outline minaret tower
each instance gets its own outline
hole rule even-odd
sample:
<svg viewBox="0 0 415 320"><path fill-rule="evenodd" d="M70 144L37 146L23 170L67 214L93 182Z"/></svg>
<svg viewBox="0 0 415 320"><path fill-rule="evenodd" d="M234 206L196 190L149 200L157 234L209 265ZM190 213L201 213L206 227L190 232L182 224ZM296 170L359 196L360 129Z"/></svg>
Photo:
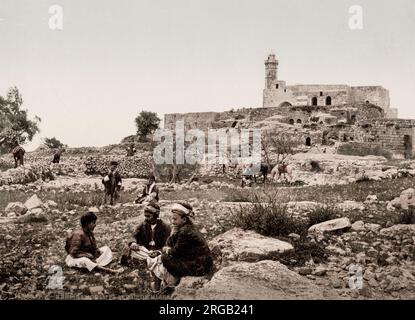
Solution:
<svg viewBox="0 0 415 320"><path fill-rule="evenodd" d="M275 54L270 54L265 62L265 87L266 89L270 89L275 88L276 81L278 80L277 74L278 68L278 60L276 60Z"/></svg>

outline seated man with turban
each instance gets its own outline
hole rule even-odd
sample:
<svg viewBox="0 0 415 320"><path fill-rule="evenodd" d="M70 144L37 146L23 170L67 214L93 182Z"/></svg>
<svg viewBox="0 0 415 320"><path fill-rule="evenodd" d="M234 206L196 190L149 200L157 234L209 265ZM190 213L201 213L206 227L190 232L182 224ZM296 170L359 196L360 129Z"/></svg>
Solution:
<svg viewBox="0 0 415 320"><path fill-rule="evenodd" d="M188 276L201 276L211 273L213 266L213 261L210 250L206 241L203 236L196 228L193 223L194 215L192 207L186 203L175 203L171 210L172 215L171 219L173 227L172 233L168 239L166 245L162 251L162 255L155 258L151 258L146 261L151 272L162 281L165 287L169 287L177 285L181 277Z"/></svg>
<svg viewBox="0 0 415 320"><path fill-rule="evenodd" d="M125 249L121 259L121 264L128 265L131 259L146 260L147 257L154 257L160 254L162 249L165 245L167 240L171 233L171 227L159 218L160 211L160 207L157 202L152 201L144 206L144 220L136 229L134 233L134 239L128 243L128 248ZM156 283L152 284L156 290L158 285L156 279L154 279Z"/></svg>

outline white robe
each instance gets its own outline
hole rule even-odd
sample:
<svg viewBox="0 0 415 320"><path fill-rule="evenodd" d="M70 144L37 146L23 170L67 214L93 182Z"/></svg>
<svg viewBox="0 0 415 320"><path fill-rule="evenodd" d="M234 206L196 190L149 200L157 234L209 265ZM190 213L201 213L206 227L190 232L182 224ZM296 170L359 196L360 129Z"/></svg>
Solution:
<svg viewBox="0 0 415 320"><path fill-rule="evenodd" d="M76 258L74 258L70 255L67 256L65 260L66 265L70 267L85 268L89 270L87 271L92 271L96 266L100 266L103 267L107 265L111 262L113 258L111 250L108 246L104 246L99 249L101 253L101 255L97 258L95 262L94 262L90 259L86 257Z"/></svg>

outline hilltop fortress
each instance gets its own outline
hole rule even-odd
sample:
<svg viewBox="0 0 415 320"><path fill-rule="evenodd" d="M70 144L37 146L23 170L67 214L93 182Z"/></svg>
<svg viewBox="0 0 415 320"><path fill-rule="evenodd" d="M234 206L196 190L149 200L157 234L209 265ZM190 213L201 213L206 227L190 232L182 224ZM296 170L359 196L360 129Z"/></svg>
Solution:
<svg viewBox="0 0 415 320"><path fill-rule="evenodd" d="M415 134L415 120L397 119L398 110L390 106L389 91L381 86L370 86L326 85L319 84L305 85L286 85L286 81L278 80L278 67L279 63L274 54L270 54L265 61L265 86L263 92L263 106L256 108L241 108L223 112L177 113L165 114L164 121L164 127L171 130L175 130L175 122L181 120L185 122L185 130L196 129L203 130L225 128L260 128L269 133L283 131L297 137L303 141L305 146L322 145L328 145L336 141L344 143L357 143L373 147L377 146L389 151L395 158L411 158L415 156L415 147L413 138Z"/></svg>
<svg viewBox="0 0 415 320"><path fill-rule="evenodd" d="M346 85L324 85L320 84L312 85L295 85L287 86L285 81L278 80L278 65L279 63L274 54L270 54L265 62L265 87L263 91L263 107L279 107L284 105L293 106L302 106L306 105L317 106L335 106L351 104L373 104L382 108L387 118L397 118L397 109L390 108L390 104L389 91L380 86L363 86L353 87Z"/></svg>

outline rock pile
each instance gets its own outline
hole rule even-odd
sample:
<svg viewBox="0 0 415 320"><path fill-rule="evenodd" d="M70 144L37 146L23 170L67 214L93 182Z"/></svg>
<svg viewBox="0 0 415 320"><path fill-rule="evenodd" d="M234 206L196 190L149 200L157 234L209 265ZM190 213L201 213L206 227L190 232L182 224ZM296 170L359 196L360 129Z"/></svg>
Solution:
<svg viewBox="0 0 415 320"><path fill-rule="evenodd" d="M108 172L109 167L109 163L114 160L119 163L118 169L122 177L126 177L131 178L135 177L138 178L147 178L152 169L152 154L149 152L143 152L143 153L129 157L120 157L108 156L102 155L94 157L88 157L84 164L85 169L85 173L89 175L93 175L97 174L103 176Z"/></svg>
<svg viewBox="0 0 415 320"><path fill-rule="evenodd" d="M40 179L44 181L49 180L53 180L54 176L49 166L45 166L25 165L24 167L22 166L15 169L14 168L0 173L0 185L25 184L36 181Z"/></svg>

